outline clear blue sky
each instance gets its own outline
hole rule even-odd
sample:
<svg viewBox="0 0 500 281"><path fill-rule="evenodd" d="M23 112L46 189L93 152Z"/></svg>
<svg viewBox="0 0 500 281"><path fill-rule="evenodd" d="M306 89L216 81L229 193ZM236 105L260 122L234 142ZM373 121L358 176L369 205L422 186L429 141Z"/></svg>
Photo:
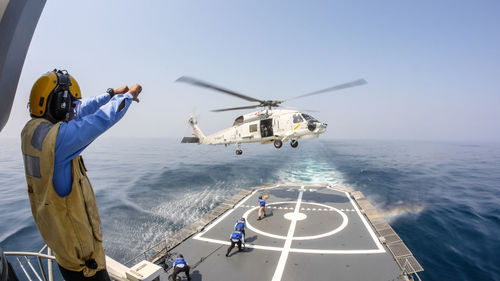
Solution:
<svg viewBox="0 0 500 281"><path fill-rule="evenodd" d="M329 124L325 138L392 139L469 141L500 141L500 1L211 1L74 1L48 0L40 19L27 56L10 119L1 136L18 136L25 122L29 119L26 104L32 84L43 73L54 68L65 68L79 81L84 97L101 93L107 88L138 82L144 86L141 102L132 106L123 120L109 131L104 136L161 137L179 138L191 134L186 121L193 110L200 116L199 126L208 134L231 125L235 117L246 112L210 113L211 109L248 105L245 101L211 91L173 82L181 75L190 75L260 99L283 99L364 77L370 84L331 94L320 95L291 102L288 106L316 110L315 117Z"/></svg>

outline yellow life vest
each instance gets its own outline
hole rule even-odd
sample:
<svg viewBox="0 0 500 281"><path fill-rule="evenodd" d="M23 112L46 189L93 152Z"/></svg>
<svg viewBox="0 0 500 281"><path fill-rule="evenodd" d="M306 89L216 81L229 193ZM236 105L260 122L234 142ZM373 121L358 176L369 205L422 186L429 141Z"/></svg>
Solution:
<svg viewBox="0 0 500 281"><path fill-rule="evenodd" d="M29 196L33 217L43 239L54 252L58 264L68 270L79 272L83 270L83 274L87 277L93 276L96 272L106 268L104 249L102 245L102 235L100 229L100 219L94 191L86 174L86 169L81 156L74 157L71 162L72 168L72 184L70 194L61 198L55 191L53 184L53 175L55 159L55 148L57 136L61 122L54 124L43 118L33 118L25 126L21 134L22 140L22 150Z"/></svg>

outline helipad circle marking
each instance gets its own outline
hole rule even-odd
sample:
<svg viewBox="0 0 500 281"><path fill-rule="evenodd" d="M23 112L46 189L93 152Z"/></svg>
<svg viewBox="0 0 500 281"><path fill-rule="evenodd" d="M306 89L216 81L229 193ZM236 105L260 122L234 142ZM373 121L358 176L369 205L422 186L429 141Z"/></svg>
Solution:
<svg viewBox="0 0 500 281"><path fill-rule="evenodd" d="M348 218L345 214L334 207L318 203L309 202L301 204L310 204L325 207L340 214L343 220L340 226L328 232L322 234L310 236L303 236L293 237L292 240L309 240L321 238L332 235L343 230L347 226L348 222ZM259 234L278 239L286 240L286 236L277 235L259 230L253 226L248 219L249 213L259 208L259 206L255 206L255 207L248 210L244 213L243 218L247 220L246 226L253 231ZM267 204L268 206L272 205L283 204L293 204L297 203L293 201L284 202L276 202Z"/></svg>
<svg viewBox="0 0 500 281"><path fill-rule="evenodd" d="M353 211L356 211L363 221L366 228L372 235L374 242L378 245L377 249L357 250L331 250L309 249L303 249L291 248L290 252L298 253L321 254L350 254L348 255L357 254L373 254L386 253L386 250L380 245L378 240L372 232L371 228L365 223L361 214L357 208L347 192L339 190L335 190L341 192L345 194L355 209L357 209ZM204 230L195 235L193 239L202 241L224 245L230 245L229 241L208 238L202 236L205 234L236 209L243 206L241 205L248 200L252 196L248 196L239 203L231 210L227 212L218 218L212 223L207 226ZM258 245L253 244L249 244L245 247L264 250L277 251L279 252L283 250L283 248L277 247ZM253 207L254 205L247 205L247 207ZM280 185L275 186L270 188L280 187ZM251 195L253 195L258 191L254 191ZM329 211L335 211L330 209Z"/></svg>
<svg viewBox="0 0 500 281"><path fill-rule="evenodd" d="M284 216L285 219L292 220L294 219L298 221L303 220L307 218L307 215L306 215L302 213L296 213L298 214L292 213L286 213Z"/></svg>

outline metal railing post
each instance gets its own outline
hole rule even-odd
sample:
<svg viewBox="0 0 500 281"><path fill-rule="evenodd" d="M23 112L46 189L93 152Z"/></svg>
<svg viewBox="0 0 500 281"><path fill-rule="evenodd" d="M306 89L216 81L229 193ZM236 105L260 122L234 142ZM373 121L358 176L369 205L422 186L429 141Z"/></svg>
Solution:
<svg viewBox="0 0 500 281"><path fill-rule="evenodd" d="M25 259L30 268L33 272L39 281L43 281L42 280L32 265L30 261L27 256L24 256Z"/></svg>
<svg viewBox="0 0 500 281"><path fill-rule="evenodd" d="M49 278L49 281L53 281L53 271L52 260L50 259L48 259L47 262ZM47 253L50 257L51 253L51 249L49 247L47 250Z"/></svg>
<svg viewBox="0 0 500 281"><path fill-rule="evenodd" d="M19 257L16 257L17 260L19 264L25 275L28 279L29 281L33 281L32 280L26 270L22 264L21 259L20 261Z"/></svg>
<svg viewBox="0 0 500 281"><path fill-rule="evenodd" d="M418 274L413 267L407 258L405 258L405 262L403 268L404 266L404 271L406 271L406 267L408 264L408 266L411 271L411 273L405 273L408 275L415 274L415 276L419 279L417 280L422 281Z"/></svg>
<svg viewBox="0 0 500 281"><path fill-rule="evenodd" d="M43 266L42 262L40 257L37 257L38 264L40 268L42 275L44 281L47 281L47 279L44 267Z"/></svg>

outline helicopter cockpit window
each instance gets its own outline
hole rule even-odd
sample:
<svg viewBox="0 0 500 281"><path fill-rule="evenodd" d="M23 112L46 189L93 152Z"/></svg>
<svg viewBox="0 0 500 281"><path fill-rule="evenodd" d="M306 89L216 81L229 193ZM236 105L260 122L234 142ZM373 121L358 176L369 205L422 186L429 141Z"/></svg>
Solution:
<svg viewBox="0 0 500 281"><path fill-rule="evenodd" d="M306 114L302 114L302 116L303 116L305 120L309 121L313 121L318 122L315 118L311 116Z"/></svg>
<svg viewBox="0 0 500 281"><path fill-rule="evenodd" d="M293 123L298 123L303 122L303 118L298 114L294 114L293 117Z"/></svg>
<svg viewBox="0 0 500 281"><path fill-rule="evenodd" d="M236 118L233 124L233 126L236 125L243 123L244 118L242 117L244 116L240 116Z"/></svg>

